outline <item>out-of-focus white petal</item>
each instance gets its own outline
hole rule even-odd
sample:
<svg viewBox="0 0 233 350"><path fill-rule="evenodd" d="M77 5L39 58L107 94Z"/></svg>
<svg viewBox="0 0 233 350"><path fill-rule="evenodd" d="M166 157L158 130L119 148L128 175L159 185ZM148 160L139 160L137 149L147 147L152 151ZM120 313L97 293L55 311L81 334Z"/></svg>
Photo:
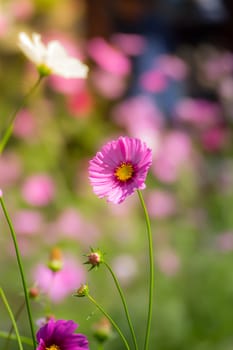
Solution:
<svg viewBox="0 0 233 350"><path fill-rule="evenodd" d="M53 69L54 73L61 75L66 78L86 78L88 73L88 67L84 64L78 60L73 58L66 58L66 60L62 61L58 61L54 62L54 64Z"/></svg>
<svg viewBox="0 0 233 350"><path fill-rule="evenodd" d="M39 67L40 65L47 67L49 71L59 75L66 78L86 78L88 71L88 67L80 61L73 57L69 57L62 45L57 41L52 41L48 43L47 48L41 41L41 35L34 33L32 35L32 41L26 33L19 33L19 46L25 55Z"/></svg>
<svg viewBox="0 0 233 350"><path fill-rule="evenodd" d="M26 33L22 32L19 35L19 42L18 44L23 53L32 61L37 64L40 64L41 55L39 54L38 50L36 50L35 46L34 46L32 41Z"/></svg>
<svg viewBox="0 0 233 350"><path fill-rule="evenodd" d="M50 42L49 41L47 48L47 56L49 60L54 61L57 59L61 60L67 57L67 54L65 50L61 44L58 41L54 40Z"/></svg>

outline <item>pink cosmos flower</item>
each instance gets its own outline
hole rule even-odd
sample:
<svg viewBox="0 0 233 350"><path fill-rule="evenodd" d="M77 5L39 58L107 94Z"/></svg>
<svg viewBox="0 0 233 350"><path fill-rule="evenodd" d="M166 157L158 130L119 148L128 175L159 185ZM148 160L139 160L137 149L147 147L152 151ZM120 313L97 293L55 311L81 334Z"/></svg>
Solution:
<svg viewBox="0 0 233 350"><path fill-rule="evenodd" d="M159 71L163 73L168 77L175 80L182 80L186 78L188 72L188 68L186 63L180 58L174 55L164 55L166 54L159 56L158 60L157 61Z"/></svg>
<svg viewBox="0 0 233 350"><path fill-rule="evenodd" d="M158 218L163 219L161 218L166 218L174 214L176 210L176 202L175 198L170 192L163 190L154 190L149 193L146 201L148 209L148 212L151 218Z"/></svg>
<svg viewBox="0 0 233 350"><path fill-rule="evenodd" d="M77 118L84 118L88 117L89 113L90 113L93 106L93 99L90 93L87 89L83 89L82 91L79 91L70 95L66 98L67 107L72 117Z"/></svg>
<svg viewBox="0 0 233 350"><path fill-rule="evenodd" d="M157 93L163 92L168 86L168 84L166 76L162 72L157 69L154 69L147 71L142 74L139 79L139 82L142 88L148 92Z"/></svg>
<svg viewBox="0 0 233 350"><path fill-rule="evenodd" d="M27 210L19 210L21 211L17 211L13 217L13 222L15 230L19 235L33 235L38 233L42 230L44 225L43 218L40 212L39 211Z"/></svg>
<svg viewBox="0 0 233 350"><path fill-rule="evenodd" d="M134 56L142 54L146 47L147 43L147 42L146 38L140 35L136 34L116 33L111 38L111 42L120 48L125 54L129 55Z"/></svg>
<svg viewBox="0 0 233 350"><path fill-rule="evenodd" d="M118 255L112 262L113 269L115 272L121 283L125 285L129 285L134 279L137 275L139 270L138 266L137 261L133 256L127 255Z"/></svg>
<svg viewBox="0 0 233 350"><path fill-rule="evenodd" d="M76 208L68 207L59 215L57 219L48 226L48 230L51 234L50 236L57 240L59 236L62 240L64 237L71 239L76 240L83 245L89 246L95 242L99 234L97 227L90 220L86 220ZM56 241L53 241L55 245Z"/></svg>
<svg viewBox="0 0 233 350"><path fill-rule="evenodd" d="M30 18L32 15L34 11L34 6L35 6L33 2L29 0L14 0L10 5L10 10L13 17L18 20L23 21L24 21Z"/></svg>
<svg viewBox="0 0 233 350"><path fill-rule="evenodd" d="M87 337L82 334L78 334L74 333L75 329L79 326L71 320L68 321L64 320L54 320L52 317L48 322L39 329L36 335L38 345L36 350L88 350L89 348Z"/></svg>
<svg viewBox="0 0 233 350"><path fill-rule="evenodd" d="M179 271L181 263L179 257L173 249L167 248L159 253L157 257L157 261L160 269L165 275L169 276L173 276Z"/></svg>
<svg viewBox="0 0 233 350"><path fill-rule="evenodd" d="M177 180L181 167L189 161L192 154L192 146L191 141L188 134L181 131L174 130L168 133L167 134L162 141L158 150L155 156L154 163L152 170L156 177L162 181L166 183L171 183Z"/></svg>
<svg viewBox="0 0 233 350"><path fill-rule="evenodd" d="M45 265L39 264L35 269L33 273L34 279L36 281L36 285L45 293L47 294L54 303L58 303L63 300L66 296L70 294L81 284L85 282L85 272L82 266L77 263L74 259L70 258L64 258L64 263L63 268L55 273Z"/></svg>
<svg viewBox="0 0 233 350"><path fill-rule="evenodd" d="M89 54L94 61L103 69L113 74L120 76L124 76L129 74L131 70L131 65L130 61L126 55L125 55L119 50L107 42L103 38L97 37L89 41L88 46L88 50Z"/></svg>
<svg viewBox="0 0 233 350"><path fill-rule="evenodd" d="M176 105L175 112L175 116L178 120L189 124L194 126L199 129L204 129L211 126L216 125L221 119L221 110L219 104L203 99L184 98Z"/></svg>
<svg viewBox="0 0 233 350"><path fill-rule="evenodd" d="M147 143L152 150L156 152L159 142L160 132L163 127L164 121L164 117L158 107L146 96L138 95L138 96L129 98L129 99L123 101L115 106L112 111L112 116L115 122L122 127L126 128L129 135L140 139Z"/></svg>
<svg viewBox="0 0 233 350"><path fill-rule="evenodd" d="M145 189L145 181L148 171L148 170L152 163L152 152L145 143L140 140L135 138L123 137L122 136L115 140L111 141L106 144L102 148L90 162L89 165L89 178L95 194L100 198L107 197L108 201L118 204L122 202L137 189Z"/></svg>
<svg viewBox="0 0 233 350"><path fill-rule="evenodd" d="M229 231L228 231L221 234L216 237L216 245L219 250L224 252L231 251L233 250L233 232Z"/></svg>
<svg viewBox="0 0 233 350"><path fill-rule="evenodd" d="M91 78L92 82L98 93L99 94L109 99L115 99L120 97L125 91L127 86L126 81L124 78L115 74L110 73L100 69L95 69L97 70L92 71Z"/></svg>
<svg viewBox="0 0 233 350"><path fill-rule="evenodd" d="M0 156L0 183L2 188L5 188L11 186L20 178L22 171L22 165L20 159L16 153L13 153L7 152Z"/></svg>
<svg viewBox="0 0 233 350"><path fill-rule="evenodd" d="M210 128L210 129L203 132L201 136L201 140L204 147L207 151L213 151L211 152L217 151L223 148L227 143L229 139L229 133L227 129L223 127L217 126L216 127Z"/></svg>
<svg viewBox="0 0 233 350"><path fill-rule="evenodd" d="M31 176L27 178L23 185L22 190L22 195L25 201L31 205L36 206L44 206L50 203L53 199L55 194L55 190L54 183L51 177L45 174L37 174Z"/></svg>
<svg viewBox="0 0 233 350"><path fill-rule="evenodd" d="M31 113L26 109L22 109L18 114L16 119L14 123L14 127L13 132L17 137L24 139L35 139L36 135L36 123Z"/></svg>

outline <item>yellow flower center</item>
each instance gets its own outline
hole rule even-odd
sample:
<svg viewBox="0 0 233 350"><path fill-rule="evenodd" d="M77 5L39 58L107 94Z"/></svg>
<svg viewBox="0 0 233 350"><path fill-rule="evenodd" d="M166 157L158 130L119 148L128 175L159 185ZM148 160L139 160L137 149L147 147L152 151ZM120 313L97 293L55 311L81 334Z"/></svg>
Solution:
<svg viewBox="0 0 233 350"><path fill-rule="evenodd" d="M44 350L60 350L60 347L56 345L52 344L54 345L49 346L51 347L46 347L46 349Z"/></svg>
<svg viewBox="0 0 233 350"><path fill-rule="evenodd" d="M134 171L132 164L124 162L116 169L114 174L119 181L125 182L132 178Z"/></svg>

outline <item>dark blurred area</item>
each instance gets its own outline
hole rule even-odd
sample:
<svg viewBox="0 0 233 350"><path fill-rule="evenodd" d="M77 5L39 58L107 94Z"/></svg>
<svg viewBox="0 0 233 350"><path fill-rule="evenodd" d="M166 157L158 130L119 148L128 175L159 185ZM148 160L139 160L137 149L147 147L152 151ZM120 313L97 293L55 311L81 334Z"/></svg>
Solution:
<svg viewBox="0 0 233 350"><path fill-rule="evenodd" d="M106 0L87 1L88 33L88 37L101 36L107 38L116 31L131 33L139 33L145 35L152 35L158 32L165 37L169 36L176 40L176 44L187 42L195 44L208 40L217 44L232 48L232 43L231 36L233 24L232 20L233 12L233 4L231 0L174 0L158 1L148 0L144 1L136 0L116 0L112 2ZM175 45L171 41L170 46Z"/></svg>

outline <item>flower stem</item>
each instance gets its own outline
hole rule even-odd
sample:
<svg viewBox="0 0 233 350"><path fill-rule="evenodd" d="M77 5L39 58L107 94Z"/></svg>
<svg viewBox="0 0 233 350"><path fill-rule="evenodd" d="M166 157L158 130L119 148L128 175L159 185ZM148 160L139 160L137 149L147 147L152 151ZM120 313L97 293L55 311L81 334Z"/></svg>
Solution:
<svg viewBox="0 0 233 350"><path fill-rule="evenodd" d="M103 344L104 343L99 343L98 346L97 350L103 350L104 349Z"/></svg>
<svg viewBox="0 0 233 350"><path fill-rule="evenodd" d="M13 129L14 122L16 118L17 114L22 107L27 103L27 101L29 98L34 92L40 83L43 77L43 75L39 75L38 79L29 91L23 98L21 102L16 108L12 114L10 118L8 126L5 129L3 133L3 135L0 142L0 153L1 155L4 149L12 133Z"/></svg>
<svg viewBox="0 0 233 350"><path fill-rule="evenodd" d="M96 301L89 293L86 295L93 304L100 310L111 323L118 333L122 339L124 343L127 350L130 350L130 348L126 339L122 332L113 319L105 311Z"/></svg>
<svg viewBox="0 0 233 350"><path fill-rule="evenodd" d="M13 324L12 324L8 334L8 336L6 340L6 344L4 348L6 350L9 348L9 342L11 338L12 333L14 329L14 328ZM22 304L21 304L14 317L15 321L17 322L18 319L20 315L24 308L25 304L25 299Z"/></svg>
<svg viewBox="0 0 233 350"><path fill-rule="evenodd" d="M144 212L147 230L148 241L149 251L149 294L148 311L147 320L146 333L144 345L144 350L147 350L148 348L149 339L151 327L152 313L153 302L154 282L154 262L153 245L151 228L149 216L147 210L142 194L140 190L137 190L140 202L142 206Z"/></svg>
<svg viewBox="0 0 233 350"><path fill-rule="evenodd" d="M14 328L15 332L19 347L20 350L23 350L23 348L21 340L18 329L13 313L10 307L6 297L2 288L0 288L0 294L4 304L6 308L11 319L12 324Z"/></svg>
<svg viewBox="0 0 233 350"><path fill-rule="evenodd" d="M25 300L28 316L31 332L34 348L35 350L36 348L36 342L33 324L29 299L24 272L20 254L17 241L16 235L10 218L7 211L2 195L0 195L0 203L2 207L5 217L9 227L12 238L13 241L17 259L17 261L21 277L24 293Z"/></svg>
<svg viewBox="0 0 233 350"><path fill-rule="evenodd" d="M112 276L118 291L120 295L120 297L122 301L126 316L131 333L133 340L135 348L135 350L138 350L138 347L136 338L134 330L129 313L126 301L122 290L118 280L116 276L111 268L107 262L103 261L103 263L107 268L111 274Z"/></svg>
<svg viewBox="0 0 233 350"><path fill-rule="evenodd" d="M33 346L33 344L31 338L26 337L24 336L20 336L21 342L27 345ZM0 338L2 338L7 339L9 335L8 332L2 331L0 331ZM14 334L13 333L10 337L11 340L17 340L17 336Z"/></svg>

